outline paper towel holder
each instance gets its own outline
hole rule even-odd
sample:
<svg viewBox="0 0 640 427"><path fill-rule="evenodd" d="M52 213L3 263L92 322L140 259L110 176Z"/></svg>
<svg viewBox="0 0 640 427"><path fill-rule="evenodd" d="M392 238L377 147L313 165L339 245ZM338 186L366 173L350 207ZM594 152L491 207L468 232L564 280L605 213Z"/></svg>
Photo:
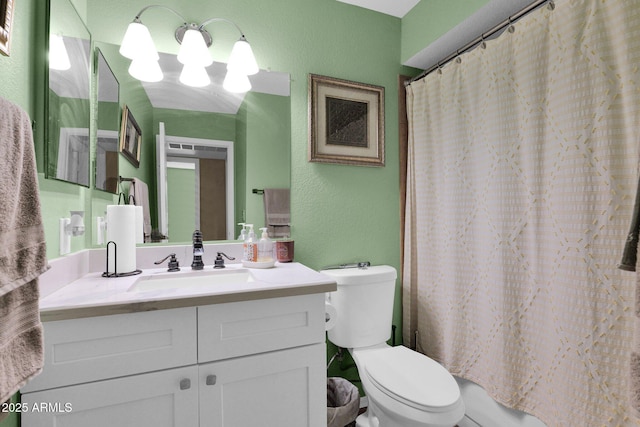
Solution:
<svg viewBox="0 0 640 427"><path fill-rule="evenodd" d="M117 266L117 245L115 241L108 241L106 247L106 267L105 272L102 273L102 277L109 278L120 277L124 277L137 275L142 273L141 269L137 269L130 272L118 273ZM114 272L112 273L109 272L109 249L110 245L113 245L114 267Z"/></svg>

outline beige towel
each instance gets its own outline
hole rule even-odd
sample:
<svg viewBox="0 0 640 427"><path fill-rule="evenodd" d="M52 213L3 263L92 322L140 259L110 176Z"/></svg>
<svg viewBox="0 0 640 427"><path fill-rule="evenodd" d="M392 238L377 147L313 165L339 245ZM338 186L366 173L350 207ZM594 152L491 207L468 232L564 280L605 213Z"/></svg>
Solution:
<svg viewBox="0 0 640 427"><path fill-rule="evenodd" d="M133 196L135 201L135 206L143 206L143 227L145 239L144 240L145 242L150 241L150 237L152 229L150 219L149 196L148 187L145 182L137 178L134 177L130 185L129 196Z"/></svg>
<svg viewBox="0 0 640 427"><path fill-rule="evenodd" d="M0 201L0 286L0 402L7 400L31 378L41 371L43 364L42 327L40 322L38 305L39 299L38 278L47 268L45 240L41 214L31 124L28 115L16 105L0 97Z"/></svg>
<svg viewBox="0 0 640 427"><path fill-rule="evenodd" d="M264 188L264 195L265 225L268 229L269 235L276 238L290 237L290 190L287 188Z"/></svg>

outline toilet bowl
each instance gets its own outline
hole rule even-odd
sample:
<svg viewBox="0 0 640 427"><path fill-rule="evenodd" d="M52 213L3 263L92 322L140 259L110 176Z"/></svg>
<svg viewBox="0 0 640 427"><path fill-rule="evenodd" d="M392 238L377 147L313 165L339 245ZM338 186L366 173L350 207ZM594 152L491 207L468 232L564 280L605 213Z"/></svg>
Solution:
<svg viewBox="0 0 640 427"><path fill-rule="evenodd" d="M451 374L440 364L424 355L402 346L391 347L385 343L390 338L395 282L397 274L394 268L389 266L375 266L364 269L354 268L321 271L337 281L337 291L329 294L326 299L336 308L337 320L334 327L328 331L329 340L338 346L349 350L357 366L364 391L369 402L367 411L356 419L357 427L453 427L464 417L464 406L457 383Z"/></svg>

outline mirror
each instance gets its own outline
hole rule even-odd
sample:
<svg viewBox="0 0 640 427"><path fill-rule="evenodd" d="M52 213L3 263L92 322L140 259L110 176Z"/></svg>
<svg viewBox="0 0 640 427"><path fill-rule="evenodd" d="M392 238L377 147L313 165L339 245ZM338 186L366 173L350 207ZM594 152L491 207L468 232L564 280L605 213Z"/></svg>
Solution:
<svg viewBox="0 0 640 427"><path fill-rule="evenodd" d="M97 134L96 153L95 188L112 193L117 193L118 187L118 147L119 143L118 134L120 116L119 89L118 81L100 49L96 49L97 63L97 98L98 102L97 111Z"/></svg>
<svg viewBox="0 0 640 427"><path fill-rule="evenodd" d="M45 177L71 182L88 187L90 183L90 138L89 134L90 112L90 75L91 43L90 34L83 21L69 0L50 0L49 43L49 84L46 110L48 117L46 136L47 145Z"/></svg>
<svg viewBox="0 0 640 427"><path fill-rule="evenodd" d="M156 203L161 198L157 191L158 183L165 182L170 190L162 192L167 201L167 234L169 243L190 242L193 229L209 227L202 221L225 215L226 228L221 230L219 225L213 226L216 230L213 234L204 234L205 240L231 240L239 234L238 222L252 222L258 228L264 224L263 196L252 189L277 188L288 188L290 184L290 122L289 73L262 71L251 78L253 90L243 95L232 95L216 89L216 85L221 87L226 64L215 63L208 69L213 84L205 88L190 88L177 82L181 69L175 55L161 53L160 63L165 78L159 83L140 83L127 74L128 61L119 55L117 45L96 42L123 89L120 100L120 108L135 101L135 116L153 116L152 125L142 125L143 149L153 153L152 158L143 158L139 169L134 168L120 155L120 175L126 178L139 178L148 184L152 229L160 229L162 214ZM201 178L203 173L213 171L212 161L229 159L215 144L233 143L233 165L216 178ZM159 162L156 137L159 133L160 123L164 123L167 138L164 144L171 144L163 162ZM204 184L216 181L225 192L209 198L210 204L205 203ZM150 160L164 167L158 167L158 172L162 171L166 178L157 178L155 167L150 171L143 170ZM123 183L124 191L128 189L127 183ZM213 213L221 208L221 214Z"/></svg>

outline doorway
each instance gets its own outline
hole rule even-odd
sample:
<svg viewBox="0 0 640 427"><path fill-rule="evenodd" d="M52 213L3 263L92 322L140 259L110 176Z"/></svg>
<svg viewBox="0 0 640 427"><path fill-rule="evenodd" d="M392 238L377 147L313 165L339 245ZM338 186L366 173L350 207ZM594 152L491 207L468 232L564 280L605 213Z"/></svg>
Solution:
<svg viewBox="0 0 640 427"><path fill-rule="evenodd" d="M172 136L162 138L159 137L158 144L163 144L164 150L159 149L158 164L164 166L158 168L158 180L164 179L165 197L159 199L159 217L165 218L165 233L171 242L179 242L190 241L194 229L202 230L204 240L231 240L234 236L234 191L233 142Z"/></svg>

